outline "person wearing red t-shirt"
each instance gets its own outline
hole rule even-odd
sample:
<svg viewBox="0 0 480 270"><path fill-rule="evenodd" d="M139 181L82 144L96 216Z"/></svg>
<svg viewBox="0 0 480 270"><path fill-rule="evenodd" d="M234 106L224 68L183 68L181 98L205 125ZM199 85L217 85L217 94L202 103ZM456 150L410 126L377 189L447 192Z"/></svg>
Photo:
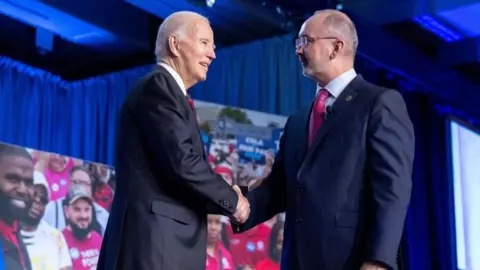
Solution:
<svg viewBox="0 0 480 270"><path fill-rule="evenodd" d="M218 175L222 176L222 177L225 181L231 185L232 185L233 181L233 177L232 170L226 166L217 165L214 170Z"/></svg>
<svg viewBox="0 0 480 270"><path fill-rule="evenodd" d="M260 261L268 257L268 251L269 241L271 230L271 226L267 223L263 223L246 232L239 234L233 234L230 224L225 225L231 228L227 229L230 242L230 250L232 254L233 259L236 265L248 265L253 267Z"/></svg>
<svg viewBox="0 0 480 270"><path fill-rule="evenodd" d="M207 220L207 249L206 270L216 270L220 269L225 270L234 270L235 266L233 262L232 257L230 253L225 246L222 240L222 227L221 216L217 215L209 214Z"/></svg>
<svg viewBox="0 0 480 270"><path fill-rule="evenodd" d="M261 261L255 266L255 270L280 270L281 252L282 254L284 223L282 220L278 219L272 228L270 237L269 242L268 257Z"/></svg>
<svg viewBox="0 0 480 270"><path fill-rule="evenodd" d="M21 236L19 227L18 220L26 216L32 203L34 166L32 157L24 148L12 146L4 144L0 144L0 241L3 252L3 258L5 269L12 270L31 270L31 262Z"/></svg>
<svg viewBox="0 0 480 270"><path fill-rule="evenodd" d="M90 195L90 192L81 186L74 186L69 191L66 200L65 212L68 224L66 228L62 231L68 246L74 270L94 270L96 269L100 252L102 239L101 235L93 229L93 210L94 212L93 200Z"/></svg>
<svg viewBox="0 0 480 270"><path fill-rule="evenodd" d="M111 172L106 166L93 163L87 164L92 177L92 181L93 179L92 186L93 198L96 203L101 206L108 211L110 211L111 205L113 201L113 192L111 188L108 183L110 176Z"/></svg>

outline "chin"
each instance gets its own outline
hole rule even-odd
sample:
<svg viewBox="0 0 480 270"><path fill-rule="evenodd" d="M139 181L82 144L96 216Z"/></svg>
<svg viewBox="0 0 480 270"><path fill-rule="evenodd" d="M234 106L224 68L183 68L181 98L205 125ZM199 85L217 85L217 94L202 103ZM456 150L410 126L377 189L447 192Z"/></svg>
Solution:
<svg viewBox="0 0 480 270"><path fill-rule="evenodd" d="M201 82L206 80L207 76L207 74L199 74L198 78L198 82L199 80Z"/></svg>
<svg viewBox="0 0 480 270"><path fill-rule="evenodd" d="M304 76L309 77L311 77L312 73L313 73L311 69L307 67L304 67L302 72Z"/></svg>

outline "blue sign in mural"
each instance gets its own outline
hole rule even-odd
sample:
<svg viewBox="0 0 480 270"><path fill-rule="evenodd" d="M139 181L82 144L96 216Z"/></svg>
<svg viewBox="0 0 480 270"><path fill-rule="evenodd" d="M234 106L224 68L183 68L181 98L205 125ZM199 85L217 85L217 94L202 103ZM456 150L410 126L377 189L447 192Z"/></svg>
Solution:
<svg viewBox="0 0 480 270"><path fill-rule="evenodd" d="M237 151L240 157L243 161L248 162L254 161L257 164L261 165L265 164L265 156L269 150L273 148L273 140L265 140L252 137L242 136L237 136Z"/></svg>
<svg viewBox="0 0 480 270"><path fill-rule="evenodd" d="M202 131L201 133L202 139L204 146L205 154L208 156L209 151L210 147L211 139L210 135Z"/></svg>
<svg viewBox="0 0 480 270"><path fill-rule="evenodd" d="M279 148L280 139L283 134L283 128L277 128L279 129L275 129L272 133L272 139L274 146L271 148L275 151L275 155L278 152Z"/></svg>

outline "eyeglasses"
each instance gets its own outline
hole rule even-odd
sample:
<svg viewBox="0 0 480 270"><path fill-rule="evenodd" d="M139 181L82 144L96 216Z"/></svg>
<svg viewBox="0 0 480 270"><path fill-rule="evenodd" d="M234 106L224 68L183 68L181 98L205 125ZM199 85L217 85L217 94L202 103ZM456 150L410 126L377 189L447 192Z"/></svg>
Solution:
<svg viewBox="0 0 480 270"><path fill-rule="evenodd" d="M91 186L91 182L83 180L75 179L76 178L72 178L71 177L70 182L77 185L90 186Z"/></svg>
<svg viewBox="0 0 480 270"><path fill-rule="evenodd" d="M338 38L334 37L318 37L314 38L306 36L299 36L295 41L295 48L297 49L306 45L309 43L312 43L318 40L325 39L333 39L338 40Z"/></svg>
<svg viewBox="0 0 480 270"><path fill-rule="evenodd" d="M36 191L34 193L34 200L38 200L41 204L45 205L48 204L49 201L46 195L42 193L40 193Z"/></svg>

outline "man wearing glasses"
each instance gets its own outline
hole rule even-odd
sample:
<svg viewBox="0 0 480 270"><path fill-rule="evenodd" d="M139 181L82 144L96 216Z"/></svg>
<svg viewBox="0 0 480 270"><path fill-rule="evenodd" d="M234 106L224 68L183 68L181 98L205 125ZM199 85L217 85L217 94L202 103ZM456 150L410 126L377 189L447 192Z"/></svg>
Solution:
<svg viewBox="0 0 480 270"><path fill-rule="evenodd" d="M251 207L250 217L245 224L233 228L236 233L248 230L279 213L286 211L281 270L349 270L353 269L370 270L397 269L396 256L403 230L404 222L411 193L411 177L414 154L414 131L402 96L396 91L371 84L358 75L353 68L358 42L355 26L345 14L335 10L324 10L316 13L303 24L296 42L296 52L302 65L304 75L316 81L317 93L310 106L299 111L288 119L280 143L280 147L270 174L263 180L260 186L247 194Z"/></svg>
<svg viewBox="0 0 480 270"><path fill-rule="evenodd" d="M21 235L31 261L32 269L40 269L71 270L72 264L67 244L63 235L60 231L51 226L46 222L42 220L45 208L50 198L50 190L44 174L38 171L34 171L34 180L32 201L29 208L28 213L21 221Z"/></svg>
<svg viewBox="0 0 480 270"><path fill-rule="evenodd" d="M66 197L65 197L49 202L46 206L43 220L58 230L63 231L68 225L65 213L65 209ZM69 174L70 180L70 184L69 189L78 187L86 189L92 197L93 191L92 185L93 183L93 178L88 168L81 166L76 166L71 169ZM109 212L97 203L93 202L95 214L94 215L94 225L98 230L98 231L102 236L104 234L109 216Z"/></svg>

